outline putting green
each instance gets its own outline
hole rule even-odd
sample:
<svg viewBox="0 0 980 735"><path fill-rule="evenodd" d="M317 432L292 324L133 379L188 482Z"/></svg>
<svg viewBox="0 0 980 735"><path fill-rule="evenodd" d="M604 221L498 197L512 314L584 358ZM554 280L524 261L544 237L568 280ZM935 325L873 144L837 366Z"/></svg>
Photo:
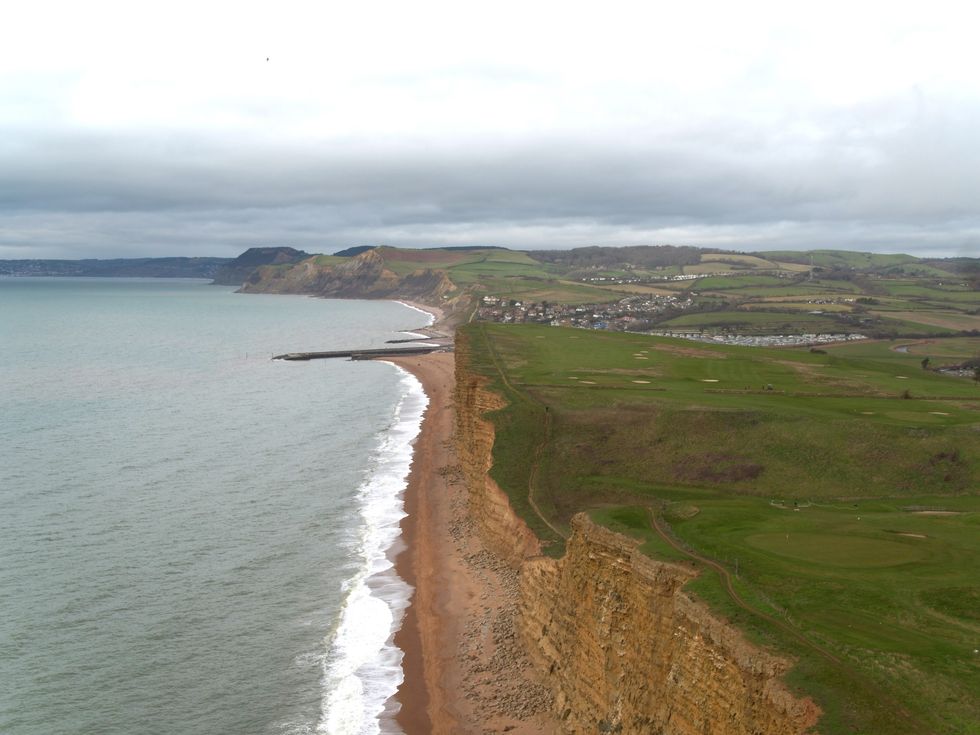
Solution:
<svg viewBox="0 0 980 735"><path fill-rule="evenodd" d="M791 533L771 533L751 535L745 539L749 546L781 556L810 563L840 567L865 568L894 566L922 559L925 550L911 544L861 537L829 534Z"/></svg>

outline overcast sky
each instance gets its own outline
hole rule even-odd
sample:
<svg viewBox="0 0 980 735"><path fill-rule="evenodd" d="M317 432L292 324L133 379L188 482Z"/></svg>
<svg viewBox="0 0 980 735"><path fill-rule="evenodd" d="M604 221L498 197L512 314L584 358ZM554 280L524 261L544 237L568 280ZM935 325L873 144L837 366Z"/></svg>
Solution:
<svg viewBox="0 0 980 735"><path fill-rule="evenodd" d="M610 244L687 244L748 250L823 247L934 255L980 255L980 19L969 3L611 2L290 2L32 2L7 4L0 28L0 258L234 255L252 245L284 244L322 253L361 243L421 246L488 244L533 248Z"/></svg>

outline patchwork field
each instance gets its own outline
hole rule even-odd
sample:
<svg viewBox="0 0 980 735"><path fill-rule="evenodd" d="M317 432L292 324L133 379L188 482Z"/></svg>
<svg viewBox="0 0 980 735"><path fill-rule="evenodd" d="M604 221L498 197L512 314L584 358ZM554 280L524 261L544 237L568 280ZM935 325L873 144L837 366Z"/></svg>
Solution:
<svg viewBox="0 0 980 735"><path fill-rule="evenodd" d="M638 537L649 555L694 560L705 572L688 587L757 640L798 658L790 684L815 697L826 712L818 728L823 733L976 733L980 727L980 618L980 384L923 369L921 360L959 361L976 355L979 339L947 339L923 343L873 342L824 347L820 351L726 347L637 335L542 327L472 324L460 333L459 346L509 403L491 417L498 429L492 474L553 554L560 554L569 517L584 509L605 525Z"/></svg>
<svg viewBox="0 0 980 735"><path fill-rule="evenodd" d="M615 313L619 301L633 296L672 297L645 308L639 318L648 329L692 328L710 333L859 333L872 336L923 336L967 333L980 328L980 259L952 259L927 261L908 256L833 251L754 253L717 252L665 246L624 248L587 247L568 251L515 251L497 248L425 249L376 248L386 269L400 278L428 270L442 271L455 288L444 295L448 300L461 296L472 305L485 295L526 306L545 302L569 306L596 305L603 314ZM317 256L318 265L336 265L346 258ZM511 313L509 320L523 321Z"/></svg>

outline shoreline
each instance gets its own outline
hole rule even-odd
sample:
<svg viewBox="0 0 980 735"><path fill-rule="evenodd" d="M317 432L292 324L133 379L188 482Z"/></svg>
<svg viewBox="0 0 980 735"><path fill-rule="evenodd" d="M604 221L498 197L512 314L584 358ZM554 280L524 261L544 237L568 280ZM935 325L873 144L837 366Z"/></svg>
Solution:
<svg viewBox="0 0 980 735"><path fill-rule="evenodd" d="M469 513L468 494L453 443L455 427L455 355L444 353L384 359L414 375L421 383L429 401L415 445L405 495L406 516L401 523L403 544L394 559L396 573L416 589L393 643L403 652L403 682L390 703L401 705L394 719L407 735L506 732L516 735L537 735L555 730L549 715L550 696L537 680L515 628L518 605L518 572L487 550Z"/></svg>
<svg viewBox="0 0 980 735"><path fill-rule="evenodd" d="M412 310L423 313L431 318L431 322L426 326L402 330L401 333L420 335L420 339L428 340L445 345L450 345L453 341L453 327L446 319L446 311L439 307L408 300L394 299L393 301Z"/></svg>
<svg viewBox="0 0 980 735"><path fill-rule="evenodd" d="M550 717L550 696L539 683L517 634L514 622L518 613L518 573L485 547L469 510L469 496L453 440L456 431L454 325L441 308L399 300L405 306L432 315L432 324L418 330L451 349L422 355L378 358L414 375L429 400L413 448L412 462L404 493L404 517L401 523L401 543L390 556L397 574L415 590L392 642L402 651L403 682L386 707L406 735L456 735L460 733L497 731L520 735L539 735L556 729Z"/></svg>
<svg viewBox="0 0 980 735"><path fill-rule="evenodd" d="M414 447L412 463L406 486L404 505L406 515L401 524L403 545L393 560L398 575L415 590L400 627L394 637L394 643L403 653L403 681L393 699L401 705L394 719L407 735L450 732L458 721L447 704L447 692L444 685L445 659L454 657L454 652L446 650L446 630L452 629L452 622L440 607L435 588L444 587L448 581L445 568L438 561L439 552L434 547L434 532L445 511L445 482L439 471L449 462L453 420L452 392L454 368L454 355L443 353L417 357L391 358L384 360L411 373L421 383L429 401Z"/></svg>

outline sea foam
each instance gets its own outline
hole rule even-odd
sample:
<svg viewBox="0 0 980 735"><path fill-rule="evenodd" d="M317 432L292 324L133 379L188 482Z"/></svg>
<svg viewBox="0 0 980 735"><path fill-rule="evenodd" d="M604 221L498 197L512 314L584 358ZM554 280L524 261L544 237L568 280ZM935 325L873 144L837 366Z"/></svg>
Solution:
<svg viewBox="0 0 980 735"><path fill-rule="evenodd" d="M371 470L358 491L358 516L350 521L360 528L352 552L360 561L359 572L345 583L346 597L338 626L327 640L328 653L324 663L322 713L316 732L326 735L375 735L401 732L394 722L381 722L386 703L396 692L404 677L401 664L404 653L393 644L394 633L399 629L414 590L397 575L388 553L400 538L400 521L404 518L404 493L412 459L413 448L428 401L419 381L407 371L397 368L401 372L404 391L389 428L381 435Z"/></svg>

